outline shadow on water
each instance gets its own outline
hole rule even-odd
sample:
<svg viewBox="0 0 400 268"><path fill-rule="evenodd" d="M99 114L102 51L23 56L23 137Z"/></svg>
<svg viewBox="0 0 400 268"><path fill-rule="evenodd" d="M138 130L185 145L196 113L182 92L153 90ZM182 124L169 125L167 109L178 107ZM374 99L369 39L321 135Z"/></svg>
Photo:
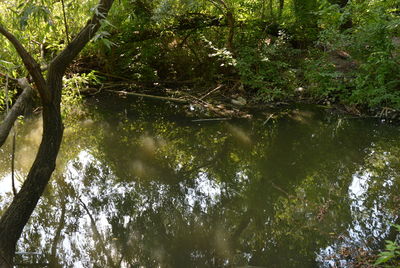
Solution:
<svg viewBox="0 0 400 268"><path fill-rule="evenodd" d="M400 199L399 182L400 160L399 127L382 124L376 121L344 118L314 107L301 107L279 112L280 118L266 121L267 116L261 113L251 120L242 120L194 122L175 107L159 102L141 102L108 97L88 104L85 118L67 125L57 168L52 180L26 228L18 245L17 262L46 263L55 267L313 267L347 266L361 252L374 250L390 233L390 224L397 221ZM40 136L40 122L34 120L19 129L17 157L17 173L20 180L24 177L34 156ZM8 149L6 145L0 158L0 203L2 209L11 201Z"/></svg>

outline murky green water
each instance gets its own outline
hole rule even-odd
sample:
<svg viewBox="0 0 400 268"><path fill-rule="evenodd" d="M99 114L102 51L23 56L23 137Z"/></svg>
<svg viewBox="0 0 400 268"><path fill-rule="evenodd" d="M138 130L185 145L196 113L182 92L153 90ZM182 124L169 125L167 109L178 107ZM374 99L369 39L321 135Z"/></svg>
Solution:
<svg viewBox="0 0 400 268"><path fill-rule="evenodd" d="M67 125L64 141L58 161L58 169L24 233L18 245L17 262L58 263L63 267L248 267L311 267L350 266L351 260L363 255L365 250L372 250L380 246L384 238L393 235L389 224L397 222L400 209L400 156L399 127L372 120L346 118L313 107L292 108L285 112L272 111L277 116L271 119L267 113L259 113L251 120L209 121L195 121L181 113L173 106L158 102L140 102L135 99L121 99L106 97L97 102L93 99L82 119ZM20 180L28 170L40 139L40 122L34 121L18 127L17 162L17 174ZM10 145L2 148L0 160L0 205L3 209L10 202L11 194L9 161Z"/></svg>

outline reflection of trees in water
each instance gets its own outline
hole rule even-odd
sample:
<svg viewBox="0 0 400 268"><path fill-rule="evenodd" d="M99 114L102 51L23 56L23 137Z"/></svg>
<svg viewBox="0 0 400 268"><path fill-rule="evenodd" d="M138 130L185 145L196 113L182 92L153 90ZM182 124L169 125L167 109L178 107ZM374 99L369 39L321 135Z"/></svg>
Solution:
<svg viewBox="0 0 400 268"><path fill-rule="evenodd" d="M320 253L318 257L325 265L339 265L338 260L341 260L342 264L348 265L352 262L352 258L357 258L361 260L368 258L367 252L383 248L383 242L386 238L394 240L395 236L394 229L391 225L399 222L399 195L400 191L399 186L399 161L398 157L400 148L395 139L388 141L378 141L371 146L368 150L363 163L352 175L351 181L348 190L348 196L351 215L351 220L346 227L346 231L325 248L321 249Z"/></svg>
<svg viewBox="0 0 400 268"><path fill-rule="evenodd" d="M382 153L375 152L374 157L381 159L384 151L394 150L395 146L381 139L382 133L370 133L360 136L361 132L369 129L361 123L347 124L328 117L315 120L310 113L294 112L276 122L263 125L263 121L196 124L186 121L164 120L158 113L163 114L162 108L157 108L149 115L134 115L134 120L125 112L115 117L100 113L92 113L92 119L80 125L80 129L70 130L64 139L65 153L59 158L59 167L65 167L61 175L55 177L26 229L19 245L19 251L34 252L39 251L51 255L47 259L67 266L80 261L85 266L95 263L97 267L140 265L147 267L160 265L167 267L219 267L246 264L271 267L315 265L315 252L339 241L341 236L346 236L357 216L350 206L353 202L348 192L353 175L362 170L373 170L374 176L384 178L395 177L398 166L384 164L379 169L369 153L379 147ZM394 191L372 179L364 204L367 212L372 210L376 196L389 196L381 202L383 208L390 209ZM371 237L372 230L366 225L361 237Z"/></svg>

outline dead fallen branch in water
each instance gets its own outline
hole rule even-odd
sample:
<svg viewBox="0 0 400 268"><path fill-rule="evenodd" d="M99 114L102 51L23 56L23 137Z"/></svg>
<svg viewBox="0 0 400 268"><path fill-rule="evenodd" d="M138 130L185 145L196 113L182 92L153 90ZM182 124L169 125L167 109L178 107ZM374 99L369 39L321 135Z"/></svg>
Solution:
<svg viewBox="0 0 400 268"><path fill-rule="evenodd" d="M179 98L167 97L162 96L152 95L147 94L130 92L124 91L120 91L106 90L106 91L114 93L121 95L135 96L140 97L155 99L160 100L169 101L187 104L190 103L188 100L183 99Z"/></svg>
<svg viewBox="0 0 400 268"><path fill-rule="evenodd" d="M214 104L204 101L203 99L185 92L173 92L180 95L177 97L172 97L162 96L140 93L124 91L119 91L107 89L108 86L104 86L105 91L120 95L121 96L133 96L146 98L173 102L177 103L186 104L196 105L203 108L203 109L207 110L220 118L231 118L236 117L245 118L249 118L252 116L247 113L243 112L238 109L234 107L227 108L224 104ZM223 86L221 85L209 92L210 94Z"/></svg>
<svg viewBox="0 0 400 268"><path fill-rule="evenodd" d="M227 108L227 104L213 104L205 101L201 98L199 98L190 94L186 92L181 92L181 94L186 95L188 99L190 99L192 104L196 104L200 106L218 116L223 117L234 118L232 117L249 118L251 117L249 114L245 113L234 107ZM214 90L218 90L218 87L215 89Z"/></svg>
<svg viewBox="0 0 400 268"><path fill-rule="evenodd" d="M210 95L216 91L223 87L223 85L220 85L218 86L206 94L199 98L201 100L202 100L206 97Z"/></svg>
<svg viewBox="0 0 400 268"><path fill-rule="evenodd" d="M231 120L231 118L205 118L203 119L196 119L191 121L194 122L200 122L215 121L224 121Z"/></svg>

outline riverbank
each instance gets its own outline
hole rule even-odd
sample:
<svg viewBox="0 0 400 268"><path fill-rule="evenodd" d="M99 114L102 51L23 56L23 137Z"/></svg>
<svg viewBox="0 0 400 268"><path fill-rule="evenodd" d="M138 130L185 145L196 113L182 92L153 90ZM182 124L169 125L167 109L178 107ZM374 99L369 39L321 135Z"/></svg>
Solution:
<svg viewBox="0 0 400 268"><path fill-rule="evenodd" d="M371 108L345 104L338 102L332 102L332 98L317 98L311 95L303 88L295 88L293 96L268 102L261 100L257 94L257 92L247 91L241 86L230 87L223 84L215 84L211 86L192 89L193 84L181 85L185 82L173 81L169 81L166 83L159 82L145 85L138 83L115 81L109 81L95 87L90 87L81 91L81 94L88 97L103 93L115 94L121 97L131 96L139 98L150 99L156 99L162 101L170 102L188 106L192 113L200 113L205 115L232 118L250 118L253 111L261 111L267 109L292 106L298 104L316 105L329 110L335 113L346 115L356 118L377 118L389 122L399 122L400 118L400 111L387 107L383 107Z"/></svg>

